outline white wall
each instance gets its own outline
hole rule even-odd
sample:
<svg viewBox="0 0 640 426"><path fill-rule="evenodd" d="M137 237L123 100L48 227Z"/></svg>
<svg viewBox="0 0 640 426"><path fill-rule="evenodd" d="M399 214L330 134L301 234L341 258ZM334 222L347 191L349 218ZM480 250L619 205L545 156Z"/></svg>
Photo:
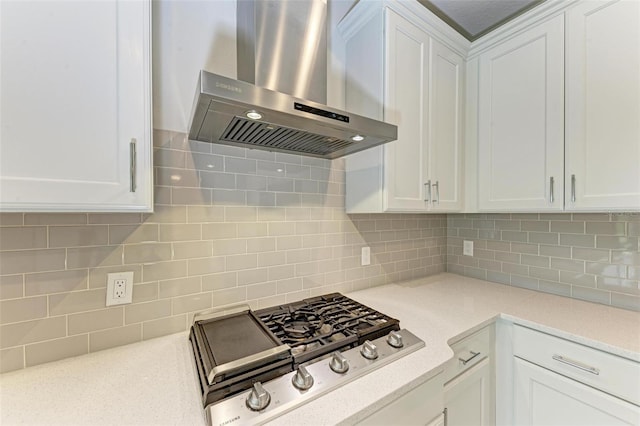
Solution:
<svg viewBox="0 0 640 426"><path fill-rule="evenodd" d="M201 69L234 78L237 72L236 59L236 0L161 0L153 2L153 80L154 128L187 133L198 73ZM335 61L340 61L340 56L338 51L336 55L329 55L328 88L328 101L337 107L342 107L343 97L339 76L332 70L335 66ZM328 20L330 37L334 27L357 0L329 0Z"/></svg>

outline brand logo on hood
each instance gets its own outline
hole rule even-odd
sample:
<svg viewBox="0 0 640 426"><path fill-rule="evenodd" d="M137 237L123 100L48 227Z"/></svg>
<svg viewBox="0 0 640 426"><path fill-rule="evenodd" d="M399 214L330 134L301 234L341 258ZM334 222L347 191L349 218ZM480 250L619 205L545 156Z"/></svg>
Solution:
<svg viewBox="0 0 640 426"><path fill-rule="evenodd" d="M231 91L239 93L242 93L242 89L238 87L228 84L220 82L216 82L215 84L217 88L222 88Z"/></svg>

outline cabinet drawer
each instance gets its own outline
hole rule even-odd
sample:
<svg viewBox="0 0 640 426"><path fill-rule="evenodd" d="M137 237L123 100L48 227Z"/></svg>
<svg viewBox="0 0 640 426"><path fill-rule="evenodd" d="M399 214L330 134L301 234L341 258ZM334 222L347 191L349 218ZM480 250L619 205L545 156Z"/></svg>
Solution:
<svg viewBox="0 0 640 426"><path fill-rule="evenodd" d="M514 355L578 381L619 397L635 404L640 404L640 363L557 337L516 325L514 329Z"/></svg>
<svg viewBox="0 0 640 426"><path fill-rule="evenodd" d="M447 366L446 371L446 376L445 380L449 381L460 374L464 372L488 356L493 352L491 341L491 325L451 345L454 355L452 359Z"/></svg>

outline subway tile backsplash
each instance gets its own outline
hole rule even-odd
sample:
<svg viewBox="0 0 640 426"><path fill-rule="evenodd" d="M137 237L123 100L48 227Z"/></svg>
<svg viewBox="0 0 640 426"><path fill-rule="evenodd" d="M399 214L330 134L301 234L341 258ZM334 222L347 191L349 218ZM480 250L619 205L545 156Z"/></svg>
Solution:
<svg viewBox="0 0 640 426"><path fill-rule="evenodd" d="M446 260L446 215L347 215L344 211L344 160L333 161L188 141L185 134L158 130L154 135L155 207L154 214L12 213L0 214L0 372L8 371L186 330L194 312L244 302L255 308L336 291L348 291L445 271ZM109 272L134 271L133 304L123 306L105 307L106 276ZM371 246L371 266L360 266L360 248Z"/></svg>
<svg viewBox="0 0 640 426"><path fill-rule="evenodd" d="M479 214L449 215L447 226L447 271L458 274L628 309L640 311L640 231L640 213L603 213L581 214L562 213L558 214ZM472 240L474 244L474 257L463 256L463 240Z"/></svg>
<svg viewBox="0 0 640 426"><path fill-rule="evenodd" d="M154 132L155 210L152 214L122 213L10 213L0 214L0 373L186 330L194 312L243 302L257 308L335 291L344 292L447 271L467 276L640 311L640 214L397 214L347 215L344 211L345 173L343 160L326 160L189 141L184 133L158 131ZM132 305L105 307L107 273L134 271L134 292ZM360 267L360 248L370 245L372 265ZM462 241L474 240L474 257L462 256Z"/></svg>

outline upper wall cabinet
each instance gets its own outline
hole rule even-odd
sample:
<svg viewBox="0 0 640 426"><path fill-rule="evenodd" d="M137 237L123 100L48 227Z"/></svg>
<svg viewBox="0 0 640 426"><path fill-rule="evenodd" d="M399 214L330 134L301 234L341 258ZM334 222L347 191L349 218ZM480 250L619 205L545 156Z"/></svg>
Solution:
<svg viewBox="0 0 640 426"><path fill-rule="evenodd" d="M480 210L538 211L559 210L563 209L564 133L563 91L564 75L563 39L564 35L563 16L558 17L519 34L483 52L479 57L478 154L478 201Z"/></svg>
<svg viewBox="0 0 640 426"><path fill-rule="evenodd" d="M344 40L345 62L345 105L347 110L398 125L398 140L382 146L349 156L346 160L346 207L348 213L458 211L462 208L461 182L462 136L461 132L464 67L462 56L396 10L379 6L373 13L370 5L358 4L340 24Z"/></svg>
<svg viewBox="0 0 640 426"><path fill-rule="evenodd" d="M152 205L150 45L151 23L150 1L109 1L0 2L1 63L0 170L0 211L151 211Z"/></svg>
<svg viewBox="0 0 640 426"><path fill-rule="evenodd" d="M640 3L636 0L614 1L582 1L566 12L566 148L565 203L567 210L640 209Z"/></svg>

